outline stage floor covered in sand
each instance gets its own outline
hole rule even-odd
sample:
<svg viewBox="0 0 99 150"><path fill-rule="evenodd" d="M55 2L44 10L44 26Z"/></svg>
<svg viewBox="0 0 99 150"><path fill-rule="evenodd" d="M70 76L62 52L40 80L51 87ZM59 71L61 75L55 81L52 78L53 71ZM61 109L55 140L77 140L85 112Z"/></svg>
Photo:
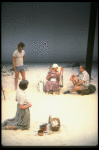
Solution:
<svg viewBox="0 0 99 150"><path fill-rule="evenodd" d="M42 93L39 92L37 88L38 82L43 79L45 85L46 81L46 77L49 70L50 65L52 65L52 63L46 64L35 64L29 63L31 64L25 64L26 78L29 82L28 89L26 90L28 97L28 101L32 103L32 107L30 107L30 129L28 130L2 130L1 133L1 144L4 146L94 146L98 144L98 69L97 64L93 63L92 72L92 76L91 84L95 85L96 87L96 92L93 94L82 96L74 92L70 94L63 94L63 92L74 86L70 80L70 75L78 73L78 67L72 67L71 68L72 64L62 63L58 63L58 65L64 67L63 70L63 88L61 88L60 95L53 95ZM5 101L2 92L1 109L1 124L5 119L12 118L16 115L17 103L15 100L16 92L14 89L14 72L10 71L11 68L13 68L12 64L5 64L6 68L6 72L2 74L2 83L5 94L6 99ZM56 132L54 132L50 135L44 134L44 136L38 136L37 133L39 129L39 126L44 123L48 123L48 120L50 114L52 117L56 117L60 119L61 126L60 131ZM20 74L19 78L18 85L22 78Z"/></svg>

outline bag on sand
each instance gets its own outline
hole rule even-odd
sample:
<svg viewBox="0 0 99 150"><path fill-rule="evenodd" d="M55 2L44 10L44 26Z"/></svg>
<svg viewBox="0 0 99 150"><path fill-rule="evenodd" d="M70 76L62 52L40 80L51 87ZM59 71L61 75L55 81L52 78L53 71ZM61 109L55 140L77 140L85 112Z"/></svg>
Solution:
<svg viewBox="0 0 99 150"><path fill-rule="evenodd" d="M84 95L88 95L94 93L95 93L96 89L96 87L94 85L90 84L88 88L88 89L80 91L76 91L78 92L78 94Z"/></svg>
<svg viewBox="0 0 99 150"><path fill-rule="evenodd" d="M47 123L40 125L40 130L45 131L47 130Z"/></svg>
<svg viewBox="0 0 99 150"><path fill-rule="evenodd" d="M38 86L37 87L38 91L42 93L44 90L44 82L43 81L39 81Z"/></svg>

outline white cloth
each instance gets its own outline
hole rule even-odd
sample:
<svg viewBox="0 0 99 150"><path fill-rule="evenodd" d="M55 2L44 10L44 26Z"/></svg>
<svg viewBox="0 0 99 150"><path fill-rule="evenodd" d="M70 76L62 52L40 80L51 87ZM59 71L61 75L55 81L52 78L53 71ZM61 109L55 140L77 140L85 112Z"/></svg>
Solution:
<svg viewBox="0 0 99 150"><path fill-rule="evenodd" d="M52 122L52 127L54 127L58 125L58 124L57 120L53 121Z"/></svg>
<svg viewBox="0 0 99 150"><path fill-rule="evenodd" d="M83 72L78 74L78 76L79 82L83 80L84 80L84 83L81 85L88 86L89 86L89 75L85 69Z"/></svg>
<svg viewBox="0 0 99 150"><path fill-rule="evenodd" d="M37 87L39 92L43 92L44 84L45 83L41 81L38 83L38 87Z"/></svg>
<svg viewBox="0 0 99 150"><path fill-rule="evenodd" d="M23 56L25 55L25 51L23 49L20 53L18 50L15 50L13 54L13 57L16 57L16 63L15 61L17 67L18 66L22 66L23 64Z"/></svg>
<svg viewBox="0 0 99 150"><path fill-rule="evenodd" d="M17 90L16 94L16 98L18 103L23 105L28 103L28 101L26 93L24 90L18 89L20 90Z"/></svg>
<svg viewBox="0 0 99 150"><path fill-rule="evenodd" d="M56 81L56 79L55 78L51 78L51 81Z"/></svg>

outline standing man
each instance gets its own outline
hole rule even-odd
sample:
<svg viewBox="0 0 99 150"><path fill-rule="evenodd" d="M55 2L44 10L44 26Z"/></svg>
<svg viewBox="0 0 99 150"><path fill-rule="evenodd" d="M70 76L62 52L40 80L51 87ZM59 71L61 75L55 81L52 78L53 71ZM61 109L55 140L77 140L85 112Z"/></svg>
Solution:
<svg viewBox="0 0 99 150"><path fill-rule="evenodd" d="M17 85L19 76L19 72L20 72L22 76L22 80L25 80L25 71L23 63L23 61L26 57L25 52L23 49L24 45L25 47L24 43L20 42L18 45L18 49L14 51L13 56L13 65L15 72L15 90L17 90Z"/></svg>

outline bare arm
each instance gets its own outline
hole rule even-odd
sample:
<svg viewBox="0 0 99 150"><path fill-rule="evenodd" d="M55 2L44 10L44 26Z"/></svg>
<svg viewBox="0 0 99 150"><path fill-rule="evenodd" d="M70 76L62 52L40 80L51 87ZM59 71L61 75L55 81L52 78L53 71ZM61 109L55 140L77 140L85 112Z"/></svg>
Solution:
<svg viewBox="0 0 99 150"><path fill-rule="evenodd" d="M45 78L48 80L51 78L51 74L49 77L49 75Z"/></svg>
<svg viewBox="0 0 99 150"><path fill-rule="evenodd" d="M30 104L29 102L28 105L24 105L20 104L19 108L21 109L25 109L32 106L31 102Z"/></svg>
<svg viewBox="0 0 99 150"><path fill-rule="evenodd" d="M50 78L54 78L54 74L48 74L46 78L48 81Z"/></svg>
<svg viewBox="0 0 99 150"><path fill-rule="evenodd" d="M1 89L3 92L3 87L1 83Z"/></svg>
<svg viewBox="0 0 99 150"><path fill-rule="evenodd" d="M78 82L77 86L78 86L84 83L84 80L80 80L82 81Z"/></svg>
<svg viewBox="0 0 99 150"><path fill-rule="evenodd" d="M60 74L58 73L57 72L59 83L60 85Z"/></svg>
<svg viewBox="0 0 99 150"><path fill-rule="evenodd" d="M77 75L73 74L72 77L77 77Z"/></svg>
<svg viewBox="0 0 99 150"><path fill-rule="evenodd" d="M48 74L46 78L48 80L52 77L51 70L48 72Z"/></svg>
<svg viewBox="0 0 99 150"><path fill-rule="evenodd" d="M23 61L26 57L26 56L25 54L23 57Z"/></svg>
<svg viewBox="0 0 99 150"><path fill-rule="evenodd" d="M16 69L15 63L16 61L16 57L13 57L13 65L15 71Z"/></svg>

